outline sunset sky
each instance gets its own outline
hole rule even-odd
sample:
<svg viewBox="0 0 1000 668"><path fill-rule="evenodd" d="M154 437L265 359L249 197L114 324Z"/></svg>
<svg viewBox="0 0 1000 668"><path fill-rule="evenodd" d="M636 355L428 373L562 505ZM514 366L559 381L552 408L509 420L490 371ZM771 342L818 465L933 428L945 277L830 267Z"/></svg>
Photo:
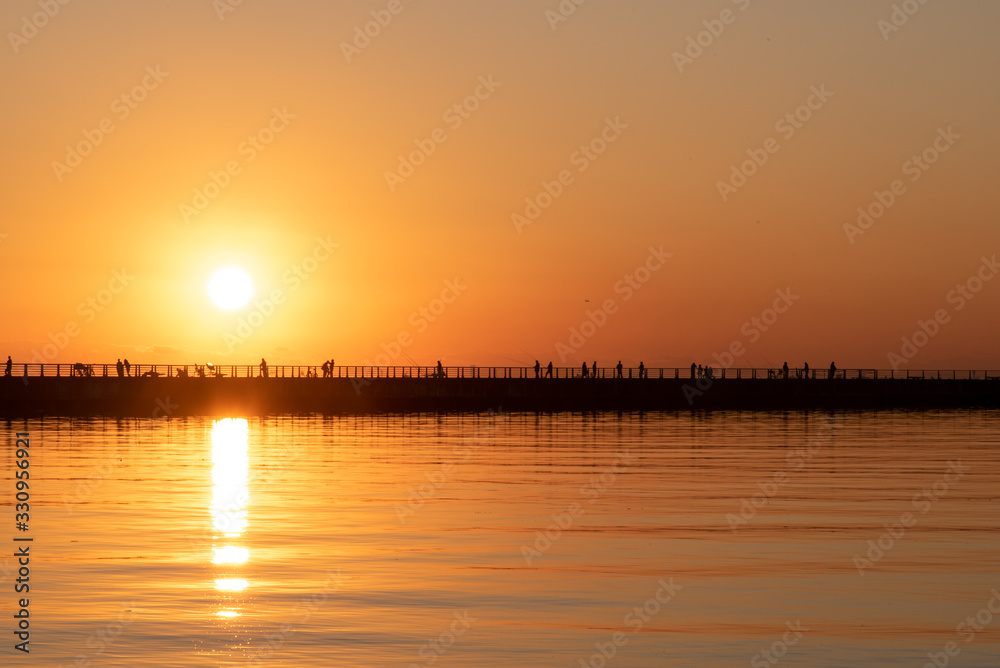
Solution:
<svg viewBox="0 0 1000 668"><path fill-rule="evenodd" d="M1000 5L993 0L948 1L646 0L367 1L177 0L170 2L7 0L0 5L5 47L0 57L3 206L0 221L0 274L4 288L0 352L17 362L250 363L265 357L273 364L365 363L483 365L618 363L658 366L725 365L712 355L742 345L733 366L891 367L890 352L902 356L898 368L1000 369L1000 226L998 220ZM212 271L233 264L248 272L256 290L248 306L227 312L211 302L205 288ZM902 341L922 329L926 331L909 355Z"/></svg>

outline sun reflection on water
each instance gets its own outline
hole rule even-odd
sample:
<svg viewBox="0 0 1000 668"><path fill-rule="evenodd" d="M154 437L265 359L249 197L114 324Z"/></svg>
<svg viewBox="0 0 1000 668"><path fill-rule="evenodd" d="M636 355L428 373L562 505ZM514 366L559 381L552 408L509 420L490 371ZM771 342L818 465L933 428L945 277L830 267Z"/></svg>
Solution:
<svg viewBox="0 0 1000 668"><path fill-rule="evenodd" d="M249 561L249 552L246 548L231 546L227 546L220 548L213 548L214 555L212 562L216 564L241 564Z"/></svg>
<svg viewBox="0 0 1000 668"><path fill-rule="evenodd" d="M213 547L212 563L222 567L215 582L215 588L220 594L220 609L214 614L222 618L235 618L241 615L235 596L248 587L248 581L237 576L238 567L249 560L250 554L247 548L232 544L248 527L247 506L249 502L249 489L248 422L244 419L227 418L213 422L212 432L212 499L210 507L213 528L221 545Z"/></svg>
<svg viewBox="0 0 1000 668"><path fill-rule="evenodd" d="M216 589L220 591L224 591L239 592L245 590L249 583L244 579L232 579L218 579L215 581Z"/></svg>

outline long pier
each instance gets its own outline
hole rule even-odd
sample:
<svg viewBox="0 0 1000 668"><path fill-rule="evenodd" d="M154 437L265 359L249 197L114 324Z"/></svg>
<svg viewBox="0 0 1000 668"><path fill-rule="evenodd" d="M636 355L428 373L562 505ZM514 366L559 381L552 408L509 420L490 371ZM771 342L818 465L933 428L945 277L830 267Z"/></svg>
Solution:
<svg viewBox="0 0 1000 668"><path fill-rule="evenodd" d="M543 411L772 410L914 408L1000 407L1000 371L903 371L868 369L822 370L788 369L717 369L711 377L688 368L588 368L585 376L582 367L540 367L468 367L274 366L134 365L120 376L114 364L15 365L0 379L0 417L64 416L110 416L161 417L196 415L264 415L268 414L471 411Z"/></svg>

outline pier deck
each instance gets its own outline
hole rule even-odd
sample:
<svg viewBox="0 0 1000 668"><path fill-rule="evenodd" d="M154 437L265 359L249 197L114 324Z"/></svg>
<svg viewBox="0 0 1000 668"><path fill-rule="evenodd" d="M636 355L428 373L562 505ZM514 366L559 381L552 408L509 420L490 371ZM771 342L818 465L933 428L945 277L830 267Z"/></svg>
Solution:
<svg viewBox="0 0 1000 668"><path fill-rule="evenodd" d="M332 413L435 411L510 411L765 410L1000 407L1000 371L938 371L838 370L833 378L826 369L803 374L801 370L761 369L719 369L715 378L691 377L690 369L645 369L641 378L637 369L604 368L584 379L581 368L554 368L550 378L544 366L538 379L532 367L334 367L326 378L318 367L270 367L265 378L258 367L132 366L129 376L119 377L113 365L16 365L11 376L0 377L0 417L10 418L47 415L164 417L190 415L260 415L278 413Z"/></svg>

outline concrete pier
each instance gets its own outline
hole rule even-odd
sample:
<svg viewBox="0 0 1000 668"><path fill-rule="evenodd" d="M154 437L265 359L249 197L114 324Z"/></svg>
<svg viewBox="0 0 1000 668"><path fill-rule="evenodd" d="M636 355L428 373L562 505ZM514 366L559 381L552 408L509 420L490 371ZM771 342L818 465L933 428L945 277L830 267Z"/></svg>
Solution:
<svg viewBox="0 0 1000 668"><path fill-rule="evenodd" d="M0 418L48 416L109 416L162 417L195 415L244 416L269 414L470 411L552 411L765 410L1000 407L1000 378L959 378L755 378L696 379L684 378L533 378L529 378L463 377L364 377L104 377L50 376L0 377Z"/></svg>

